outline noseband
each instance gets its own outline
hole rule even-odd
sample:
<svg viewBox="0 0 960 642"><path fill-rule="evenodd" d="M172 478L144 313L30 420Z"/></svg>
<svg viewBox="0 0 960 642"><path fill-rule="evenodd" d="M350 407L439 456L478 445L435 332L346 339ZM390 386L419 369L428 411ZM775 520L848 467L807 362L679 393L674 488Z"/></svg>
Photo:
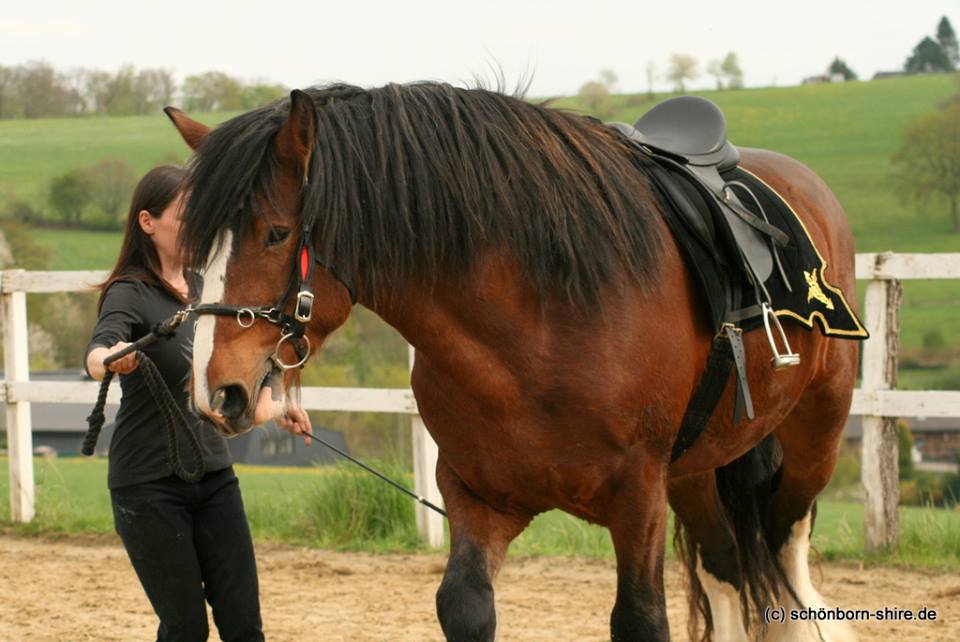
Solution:
<svg viewBox="0 0 960 642"><path fill-rule="evenodd" d="M311 353L311 345L306 333L307 325L311 319L314 295L310 288L315 266L319 264L330 272L349 292L352 304L357 302L353 288L328 265L316 255L311 240L310 228L304 227L298 247L293 273L286 289L274 306L256 306L228 305L220 303L199 304L188 309L198 315L209 314L225 316L235 316L238 325L244 329L252 327L259 318L280 328L280 336L271 359L277 369L286 370L303 367ZM290 342L299 360L292 364L284 363L280 356L280 348L286 342ZM285 303L295 291L293 315L284 312Z"/></svg>

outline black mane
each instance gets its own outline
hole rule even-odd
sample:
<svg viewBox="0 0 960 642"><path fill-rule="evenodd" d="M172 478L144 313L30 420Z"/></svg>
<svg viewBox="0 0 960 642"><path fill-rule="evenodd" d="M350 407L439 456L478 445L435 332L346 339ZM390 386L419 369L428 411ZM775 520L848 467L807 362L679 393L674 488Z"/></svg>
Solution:
<svg viewBox="0 0 960 642"><path fill-rule="evenodd" d="M438 275L464 274L484 249L502 249L513 256L537 290L583 305L598 299L600 286L625 278L643 281L653 274L661 242L656 206L637 152L600 122L484 89L463 89L433 82L369 89L340 85L305 90L316 106L317 135L308 184L302 196L304 222L313 223L316 254L339 271L359 277L364 295L380 298L400 279L417 278L431 284ZM182 244L188 264L202 267L221 229L242 230L254 214L253 194L271 194L276 163L272 141L289 111L289 98L226 121L206 138L192 163L189 187L193 192L182 225Z"/></svg>

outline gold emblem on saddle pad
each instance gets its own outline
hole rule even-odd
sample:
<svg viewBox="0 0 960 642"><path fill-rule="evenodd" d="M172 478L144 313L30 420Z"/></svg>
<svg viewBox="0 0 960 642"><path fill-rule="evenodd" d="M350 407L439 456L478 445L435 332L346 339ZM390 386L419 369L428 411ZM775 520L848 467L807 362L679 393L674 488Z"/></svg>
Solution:
<svg viewBox="0 0 960 642"><path fill-rule="evenodd" d="M833 310L834 306L833 302L823 292L818 282L816 269L807 272L807 271L802 272L809 287L807 299L808 302L815 299L825 305L828 310Z"/></svg>

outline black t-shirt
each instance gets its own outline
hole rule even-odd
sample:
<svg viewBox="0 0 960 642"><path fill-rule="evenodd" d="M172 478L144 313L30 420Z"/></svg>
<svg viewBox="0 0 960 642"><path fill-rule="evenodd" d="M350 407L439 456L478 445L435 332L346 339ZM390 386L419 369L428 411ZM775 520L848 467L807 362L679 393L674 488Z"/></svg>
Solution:
<svg viewBox="0 0 960 642"><path fill-rule="evenodd" d="M108 487L112 489L158 479L174 474L168 458L166 430L160 409L150 392L139 368L128 375L119 375L122 392L122 399L109 449ZM96 326L84 356L97 346L110 347L121 341L134 342L148 333L158 322L166 320L184 305L162 287L132 278L115 281L107 290ZM188 409L187 392L192 360L192 325L189 321L180 326L172 338L158 340L143 351L156 365L180 409L197 435L203 453L205 473L230 467L231 461L226 441L209 422L199 419ZM181 438L183 463L189 469L192 463L190 451Z"/></svg>

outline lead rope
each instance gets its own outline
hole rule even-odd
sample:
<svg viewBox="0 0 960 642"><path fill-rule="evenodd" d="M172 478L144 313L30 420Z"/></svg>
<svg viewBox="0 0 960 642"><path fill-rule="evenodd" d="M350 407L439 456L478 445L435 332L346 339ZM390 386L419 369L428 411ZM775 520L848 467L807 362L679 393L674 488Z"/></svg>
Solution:
<svg viewBox="0 0 960 642"><path fill-rule="evenodd" d="M166 429L168 457L175 476L187 482L196 482L202 478L204 471L203 455L197 438L165 383L155 363L141 350L161 338L170 338L190 312L190 308L178 312L167 320L157 324L152 331L134 343L104 359L104 367L133 352L139 352L140 369L147 387L161 411ZM99 435L105 422L104 410L108 391L114 375L113 371L107 370L102 381L95 407L87 418L88 428L83 440L81 451L86 457L94 454ZM186 435L186 440L195 466L189 471L183 466L178 434L178 430Z"/></svg>

